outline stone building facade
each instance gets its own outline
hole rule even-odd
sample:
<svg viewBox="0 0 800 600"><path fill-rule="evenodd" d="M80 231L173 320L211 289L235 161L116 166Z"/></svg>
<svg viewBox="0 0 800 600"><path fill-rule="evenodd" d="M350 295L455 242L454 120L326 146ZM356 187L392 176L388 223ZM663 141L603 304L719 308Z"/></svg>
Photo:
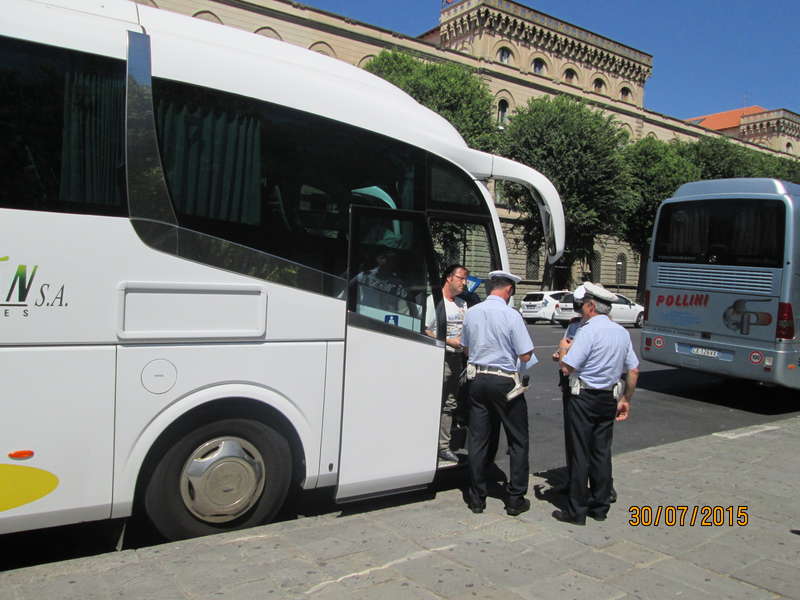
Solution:
<svg viewBox="0 0 800 600"><path fill-rule="evenodd" d="M781 152L790 157L800 157L800 115L785 109L769 110L759 106L751 106L692 118L687 120L704 128L713 130L734 139L744 141L770 149L776 152Z"/></svg>
<svg viewBox="0 0 800 600"><path fill-rule="evenodd" d="M495 99L495 108L499 126L514 110L536 96L565 94L586 100L594 106L613 114L634 140L649 136L668 141L672 139L692 140L706 135L722 135L689 122L644 109L645 84L652 71L652 56L510 0L459 0L443 3L439 25L418 37L411 37L303 5L291 0L134 0L138 3L230 26L294 44L361 66L384 49L400 49L428 61L450 61L470 66L486 81ZM590 276L613 288L634 292L638 283L639 256L623 243L602 237L595 246L600 258L594 265L576 265L571 276L575 281ZM501 209L512 269L527 276L519 291L541 288L544 263L541 256L530 256L521 240L514 213ZM743 140L743 144L759 149L756 145Z"/></svg>

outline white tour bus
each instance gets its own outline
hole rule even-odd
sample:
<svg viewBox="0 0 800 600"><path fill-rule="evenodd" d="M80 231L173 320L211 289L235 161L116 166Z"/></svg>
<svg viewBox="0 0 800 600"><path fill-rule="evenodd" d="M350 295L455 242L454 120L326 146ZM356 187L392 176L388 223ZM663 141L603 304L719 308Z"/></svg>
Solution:
<svg viewBox="0 0 800 600"><path fill-rule="evenodd" d="M501 227L484 179L505 179L525 185L539 202L551 260L563 251L564 221L559 197L549 180L524 165L469 149L451 125L378 77L340 61L261 36L120 0L5 0L0 27L0 339L0 441L0 533L131 515L141 508L167 538L178 538L250 526L273 518L291 488L334 488L337 501L424 487L435 478L444 342L424 335L426 296L441 289L437 272L446 261L466 261L480 278L493 268L509 268Z"/></svg>
<svg viewBox="0 0 800 600"><path fill-rule="evenodd" d="M800 186L773 179L725 179L688 183L680 187L673 197L662 202L657 214L647 270L645 326L642 335L642 356L649 361L800 389L800 346L794 305L800 303L800 244L796 241L800 223Z"/></svg>

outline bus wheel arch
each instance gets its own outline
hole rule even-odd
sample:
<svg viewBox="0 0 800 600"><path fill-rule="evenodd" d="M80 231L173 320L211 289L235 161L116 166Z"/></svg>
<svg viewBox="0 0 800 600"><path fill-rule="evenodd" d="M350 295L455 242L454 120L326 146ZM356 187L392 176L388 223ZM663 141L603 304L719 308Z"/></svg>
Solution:
<svg viewBox="0 0 800 600"><path fill-rule="evenodd" d="M148 452L137 479L135 512L146 515L162 535L170 539L179 539L251 527L270 521L280 510L290 492L297 489L305 476L304 456L299 436L289 421L278 411L265 403L244 398L229 398L206 403L182 415L161 434ZM233 500L226 506L227 499Z"/></svg>

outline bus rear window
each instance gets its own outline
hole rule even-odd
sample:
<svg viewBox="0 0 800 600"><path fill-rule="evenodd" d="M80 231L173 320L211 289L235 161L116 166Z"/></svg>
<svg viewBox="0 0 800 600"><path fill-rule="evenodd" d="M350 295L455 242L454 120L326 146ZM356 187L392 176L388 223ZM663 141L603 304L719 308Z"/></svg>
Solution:
<svg viewBox="0 0 800 600"><path fill-rule="evenodd" d="M735 199L718 199L666 204L662 207L657 227L653 256L654 262L666 262L696 264L710 264L782 268L784 253L785 205L779 200Z"/></svg>

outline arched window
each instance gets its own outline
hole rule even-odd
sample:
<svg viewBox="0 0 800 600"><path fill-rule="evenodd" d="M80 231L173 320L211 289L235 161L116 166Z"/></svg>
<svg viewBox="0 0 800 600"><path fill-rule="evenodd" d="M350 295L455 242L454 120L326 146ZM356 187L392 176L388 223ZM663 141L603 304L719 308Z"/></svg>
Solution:
<svg viewBox="0 0 800 600"><path fill-rule="evenodd" d="M539 252L528 249L527 253L526 270L526 280L539 280L540 263Z"/></svg>
<svg viewBox="0 0 800 600"><path fill-rule="evenodd" d="M787 142L786 147L786 152L788 153L792 153L793 151L793 146L791 143Z"/></svg>
<svg viewBox="0 0 800 600"><path fill-rule="evenodd" d="M535 58L532 63L532 69L535 74L541 75L545 74L547 70L547 66L544 60L540 58Z"/></svg>
<svg viewBox="0 0 800 600"><path fill-rule="evenodd" d="M631 101L632 97L632 93L630 89L627 87L623 87L620 92L621 98L624 101Z"/></svg>
<svg viewBox="0 0 800 600"><path fill-rule="evenodd" d="M591 260L590 267L590 273L591 281L595 283L600 283L602 278L601 265L601 254L596 252L593 256Z"/></svg>
<svg viewBox="0 0 800 600"><path fill-rule="evenodd" d="M564 80L568 83L573 84L577 82L577 74L575 70L569 68L564 71Z"/></svg>
<svg viewBox="0 0 800 600"><path fill-rule="evenodd" d="M497 57L499 62L505 64L510 64L512 59L513 55L510 49L506 47L501 47L497 53Z"/></svg>
<svg viewBox="0 0 800 600"><path fill-rule="evenodd" d="M509 104L507 100L502 99L498 102L497 111L497 121L498 125L502 125L506 124L508 120L508 116Z"/></svg>
<svg viewBox="0 0 800 600"><path fill-rule="evenodd" d="M627 278L627 256L623 253L617 254L616 263L616 282L617 286L626 284Z"/></svg>
<svg viewBox="0 0 800 600"><path fill-rule="evenodd" d="M595 78L593 82L593 87L595 92L599 93L603 93L605 85L605 84L603 80L599 78Z"/></svg>
<svg viewBox="0 0 800 600"><path fill-rule="evenodd" d="M210 22L219 24L223 24L222 20L218 16L212 12L208 11L199 11L192 16L197 19L204 20Z"/></svg>

